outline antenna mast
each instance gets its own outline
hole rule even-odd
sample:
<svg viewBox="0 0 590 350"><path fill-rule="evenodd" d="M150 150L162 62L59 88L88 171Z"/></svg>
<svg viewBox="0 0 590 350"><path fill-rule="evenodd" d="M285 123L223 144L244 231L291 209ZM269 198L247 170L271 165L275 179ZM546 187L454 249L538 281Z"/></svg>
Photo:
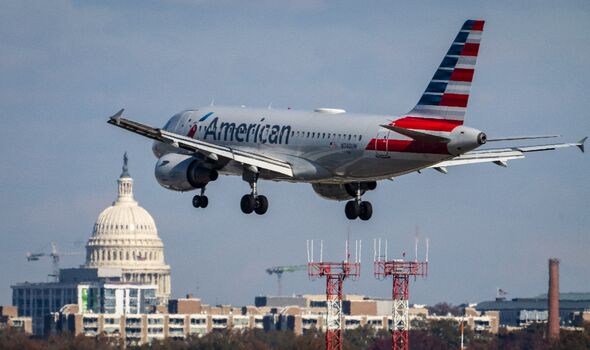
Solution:
<svg viewBox="0 0 590 350"><path fill-rule="evenodd" d="M323 241L320 241L321 250L320 257L320 262L313 262L313 252L310 257L309 250L310 245L308 240L308 277L313 280L319 277L326 279L326 327L325 334L326 350L342 350L342 297L343 281L348 278L355 280L360 276L361 241L355 241L355 251L354 262L350 262L349 246L349 242L346 240L345 249L345 260L341 262L323 262L322 252L323 248ZM311 247L313 247L313 241L311 241Z"/></svg>

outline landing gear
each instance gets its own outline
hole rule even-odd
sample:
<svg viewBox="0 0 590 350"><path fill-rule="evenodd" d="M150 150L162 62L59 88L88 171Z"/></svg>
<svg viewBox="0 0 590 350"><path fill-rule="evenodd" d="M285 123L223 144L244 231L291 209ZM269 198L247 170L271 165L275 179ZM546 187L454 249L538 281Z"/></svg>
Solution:
<svg viewBox="0 0 590 350"><path fill-rule="evenodd" d="M346 217L350 220L354 220L358 218L364 221L369 220L372 216L372 204L367 201L363 201L351 200L346 203L345 210Z"/></svg>
<svg viewBox="0 0 590 350"><path fill-rule="evenodd" d="M208 205L208 197L204 195L205 190L204 186L202 189L201 187L201 194L199 195L195 195L192 200L192 203L195 208L206 208Z"/></svg>
<svg viewBox="0 0 590 350"><path fill-rule="evenodd" d="M240 205L242 212L246 214L250 214L254 212L259 215L262 215L266 213L268 209L268 200L266 196L257 194L257 190L258 172L246 172L245 170L243 177L244 181L247 181L250 185L251 189L251 193L245 195L241 198Z"/></svg>
<svg viewBox="0 0 590 350"><path fill-rule="evenodd" d="M350 220L354 220L358 218L364 221L369 220L372 216L372 204L367 201L362 201L361 194L362 196L363 190L362 186L359 182L356 186L355 196L356 198L347 202L345 208L345 213L346 217ZM368 189L373 190L376 186L371 184Z"/></svg>

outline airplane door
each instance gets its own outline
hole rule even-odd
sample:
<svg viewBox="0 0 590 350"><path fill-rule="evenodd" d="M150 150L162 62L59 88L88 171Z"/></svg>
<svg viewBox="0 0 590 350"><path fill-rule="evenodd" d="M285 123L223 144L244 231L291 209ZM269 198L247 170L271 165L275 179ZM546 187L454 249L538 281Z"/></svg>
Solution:
<svg viewBox="0 0 590 350"><path fill-rule="evenodd" d="M388 150L388 142L390 131L386 129L380 127L375 144L376 157L387 158L389 157Z"/></svg>

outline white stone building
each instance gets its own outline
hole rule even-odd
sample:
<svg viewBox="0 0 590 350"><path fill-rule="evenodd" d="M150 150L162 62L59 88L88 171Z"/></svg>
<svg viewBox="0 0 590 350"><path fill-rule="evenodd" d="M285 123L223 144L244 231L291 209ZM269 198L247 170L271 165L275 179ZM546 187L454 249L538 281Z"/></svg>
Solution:
<svg viewBox="0 0 590 350"><path fill-rule="evenodd" d="M92 234L86 245L86 268L110 268L121 269L121 282L148 284L158 285L157 296L160 305L166 305L171 293L170 272L170 266L165 263L163 241L159 238L156 225L151 215L134 200L133 193L133 181L128 172L126 154L124 158L123 172L118 180L118 196L113 205L105 209L99 216L94 226Z"/></svg>

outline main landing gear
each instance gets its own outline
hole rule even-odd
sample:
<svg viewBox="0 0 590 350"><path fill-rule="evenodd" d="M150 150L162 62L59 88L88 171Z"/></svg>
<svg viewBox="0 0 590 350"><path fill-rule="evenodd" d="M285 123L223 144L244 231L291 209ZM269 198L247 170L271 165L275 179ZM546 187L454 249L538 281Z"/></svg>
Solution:
<svg viewBox="0 0 590 350"><path fill-rule="evenodd" d="M195 195L192 200L192 203L195 208L206 208L208 205L208 197L204 195L205 189L205 187L201 187L201 194L199 195Z"/></svg>
<svg viewBox="0 0 590 350"><path fill-rule="evenodd" d="M346 217L350 220L354 220L358 218L364 221L369 220L372 216L373 211L371 202L366 201L362 201L362 194L367 190L373 190L377 187L375 182L370 182L368 183L361 183L355 184L354 195L355 199L351 200L346 203L345 210Z"/></svg>
<svg viewBox="0 0 590 350"><path fill-rule="evenodd" d="M245 195L241 198L240 205L242 212L246 214L250 214L254 212L259 215L262 215L266 213L268 209L268 200L266 196L257 194L257 189L258 173L248 172L244 172L243 176L243 180L248 182L251 188L251 193Z"/></svg>

